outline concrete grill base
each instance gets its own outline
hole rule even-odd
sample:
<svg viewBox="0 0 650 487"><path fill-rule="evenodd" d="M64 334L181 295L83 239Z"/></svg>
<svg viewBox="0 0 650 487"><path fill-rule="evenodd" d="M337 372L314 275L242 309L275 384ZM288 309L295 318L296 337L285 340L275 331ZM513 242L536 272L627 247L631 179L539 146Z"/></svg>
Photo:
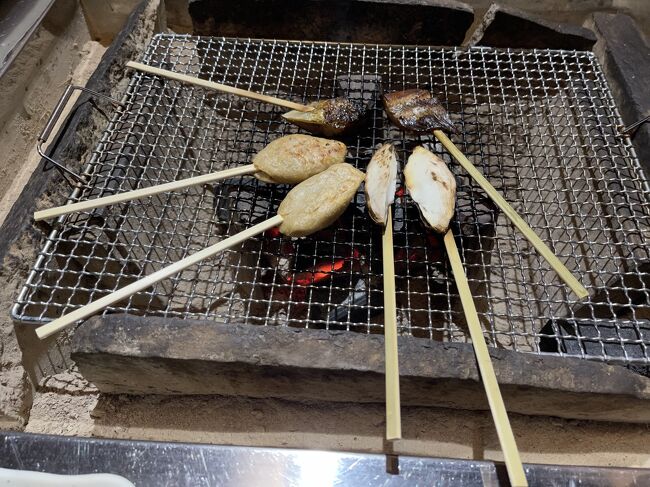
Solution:
<svg viewBox="0 0 650 487"><path fill-rule="evenodd" d="M105 393L240 396L296 400L371 403L384 402L383 336L319 330L214 323L210 321L186 320L124 315L94 317L78 329L73 337L72 356L83 375ZM517 353L507 350L491 349L491 354L508 410L517 413L581 419L633 422L650 422L650 380L623 368L585 360ZM400 340L401 397L404 406L427 406L486 411L488 406L481 386L471 345L462 343L444 343L403 336Z"/></svg>

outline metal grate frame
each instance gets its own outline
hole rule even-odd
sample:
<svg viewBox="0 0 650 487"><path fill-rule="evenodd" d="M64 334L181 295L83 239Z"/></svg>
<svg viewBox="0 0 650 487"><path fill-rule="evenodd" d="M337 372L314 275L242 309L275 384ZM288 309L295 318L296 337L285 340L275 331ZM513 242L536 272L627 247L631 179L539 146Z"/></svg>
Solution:
<svg viewBox="0 0 650 487"><path fill-rule="evenodd" d="M489 344L522 352L549 353L627 363L650 363L650 293L648 182L629 142L617 133L621 120L594 53L555 50L471 49L256 40L157 35L144 53L142 62L299 102L344 95L364 99L374 107L369 122L359 134L346 140L349 162L363 170L379 143L394 143L403 164L416 144L424 145L445 159L458 179L458 199L454 231ZM227 322L349 330L366 333L383 333L380 231L368 218L361 190L339 224L318 235L294 241L275 235L261 236L137 295L105 312L212 319ZM20 322L45 323L273 214L289 187L267 185L252 178L240 178L217 185L194 188L62 218L45 244L12 312ZM91 182L69 201L88 199L249 163L253 155L273 139L300 130L282 120L280 108L134 72L120 108L115 112L85 170ZM408 196L397 199L395 211L395 244L400 334L455 342L468 340L458 295L439 238L425 234ZM579 304L534 250L433 138L408 135L389 125L378 101L381 92L416 87L430 89L445 103L462 134L452 138L590 291L590 299ZM305 286L299 280L306 270L324 265L327 279Z"/></svg>

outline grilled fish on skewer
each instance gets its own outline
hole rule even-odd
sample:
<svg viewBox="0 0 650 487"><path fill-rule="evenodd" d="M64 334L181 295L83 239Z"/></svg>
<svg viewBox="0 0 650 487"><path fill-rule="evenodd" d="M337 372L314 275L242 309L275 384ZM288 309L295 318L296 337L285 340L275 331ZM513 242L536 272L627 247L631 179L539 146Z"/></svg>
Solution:
<svg viewBox="0 0 650 487"><path fill-rule="evenodd" d="M353 130L367 112L367 107L363 103L342 97L320 101L305 105L263 94L254 92L167 70L140 63L129 61L126 66L148 73L187 83L260 101L292 109L284 117L289 121L315 134L328 136L341 135ZM347 81L351 82L354 76L346 76Z"/></svg>
<svg viewBox="0 0 650 487"><path fill-rule="evenodd" d="M258 171L255 176L262 181L276 183L295 184L303 181L325 170L334 164L343 163L347 152L347 147L341 142L299 134L295 134L282 137L271 142L253 158L253 164Z"/></svg>
<svg viewBox="0 0 650 487"><path fill-rule="evenodd" d="M284 219L279 228L284 235L299 237L308 235L328 226L341 216L354 196L359 186L364 179L364 173L346 163L333 165L323 172L312 177L295 186L287 195L278 208L278 214Z"/></svg>
<svg viewBox="0 0 650 487"><path fill-rule="evenodd" d="M411 89L403 91L388 93L383 95L384 108L390 120L398 127L404 130L419 133L430 133L434 130L439 129L454 132L457 132L446 110L440 103L429 91L420 89Z"/></svg>
<svg viewBox="0 0 650 487"><path fill-rule="evenodd" d="M380 148L373 156L366 170L365 187L366 201L369 213L372 219L377 223L384 225L386 224L387 214L394 201L397 181L397 160L394 146L390 144L384 144Z"/></svg>
<svg viewBox="0 0 650 487"><path fill-rule="evenodd" d="M313 107L313 110L306 112L305 111L293 110L282 115L288 121L308 131L318 135L331 136L345 135L355 130L366 115L368 111L367 107L363 102L353 100L343 97L338 98L323 100L311 103L306 106Z"/></svg>
<svg viewBox="0 0 650 487"><path fill-rule="evenodd" d="M405 184L411 197L418 206L424 223L438 233L445 233L449 227L450 221L454 214L456 190L456 182L454 177L443 160L422 147L418 146L413 151L404 170Z"/></svg>

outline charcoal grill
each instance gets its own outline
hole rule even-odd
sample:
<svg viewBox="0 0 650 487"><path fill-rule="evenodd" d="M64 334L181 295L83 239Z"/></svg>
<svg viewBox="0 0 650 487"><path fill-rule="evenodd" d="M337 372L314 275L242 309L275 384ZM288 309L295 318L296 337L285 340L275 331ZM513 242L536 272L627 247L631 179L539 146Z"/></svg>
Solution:
<svg viewBox="0 0 650 487"><path fill-rule="evenodd" d="M195 37L168 34L155 36L142 58L144 63L299 102L344 95L368 101L373 107L368 126L347 142L349 162L363 170L379 143L394 143L403 164L414 146L420 143L447 161L458 180L458 205L453 229L489 344L521 352L548 353L625 363L650 364L649 286L650 282L648 182L628 140L618 132L621 120L596 57L590 52L477 48L466 49ZM186 318L207 318L222 322L348 330L364 333L382 333L380 229L369 220L360 191L343 218L328 231L293 243L270 231L103 311ZM41 325L272 215L289 188L242 178L219 185L193 188L60 218L48 237L12 311L15 320ZM282 120L280 108L134 72L123 98L83 171L87 184L71 192L70 203L250 163L250 157L276 137L299 131ZM448 263L436 237L425 234L408 196L400 195L395 204L395 248L399 333L429 339L466 342L464 317ZM415 87L430 89L442 99L461 132L454 140L591 293L587 301L577 302L562 282L433 137L407 135L389 124L378 101L382 90L400 90ZM320 278L305 285L304 274L318 270Z"/></svg>

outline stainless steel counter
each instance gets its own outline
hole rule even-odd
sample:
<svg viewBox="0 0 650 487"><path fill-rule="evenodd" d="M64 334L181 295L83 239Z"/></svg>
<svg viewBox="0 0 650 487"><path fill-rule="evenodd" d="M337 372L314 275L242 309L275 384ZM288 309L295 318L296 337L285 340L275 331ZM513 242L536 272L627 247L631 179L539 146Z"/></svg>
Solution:
<svg viewBox="0 0 650 487"><path fill-rule="evenodd" d="M387 474L385 470L385 457L381 455L282 449L219 446L207 445L79 438L15 433L0 433L0 467L64 474L79 474L105 472L122 475L138 486L212 486L216 485L239 486L351 486L461 485L467 487L508 485L504 467L491 462L409 457L400 457L400 475ZM650 470L610 468L572 467L544 465L525 465L530 486L559 486L576 485L593 487L614 485L621 486L650 486Z"/></svg>
<svg viewBox="0 0 650 487"><path fill-rule="evenodd" d="M13 60L28 41L30 37L39 25L53 4L55 0L15 0L11 2L0 2L0 77L7 70Z"/></svg>

